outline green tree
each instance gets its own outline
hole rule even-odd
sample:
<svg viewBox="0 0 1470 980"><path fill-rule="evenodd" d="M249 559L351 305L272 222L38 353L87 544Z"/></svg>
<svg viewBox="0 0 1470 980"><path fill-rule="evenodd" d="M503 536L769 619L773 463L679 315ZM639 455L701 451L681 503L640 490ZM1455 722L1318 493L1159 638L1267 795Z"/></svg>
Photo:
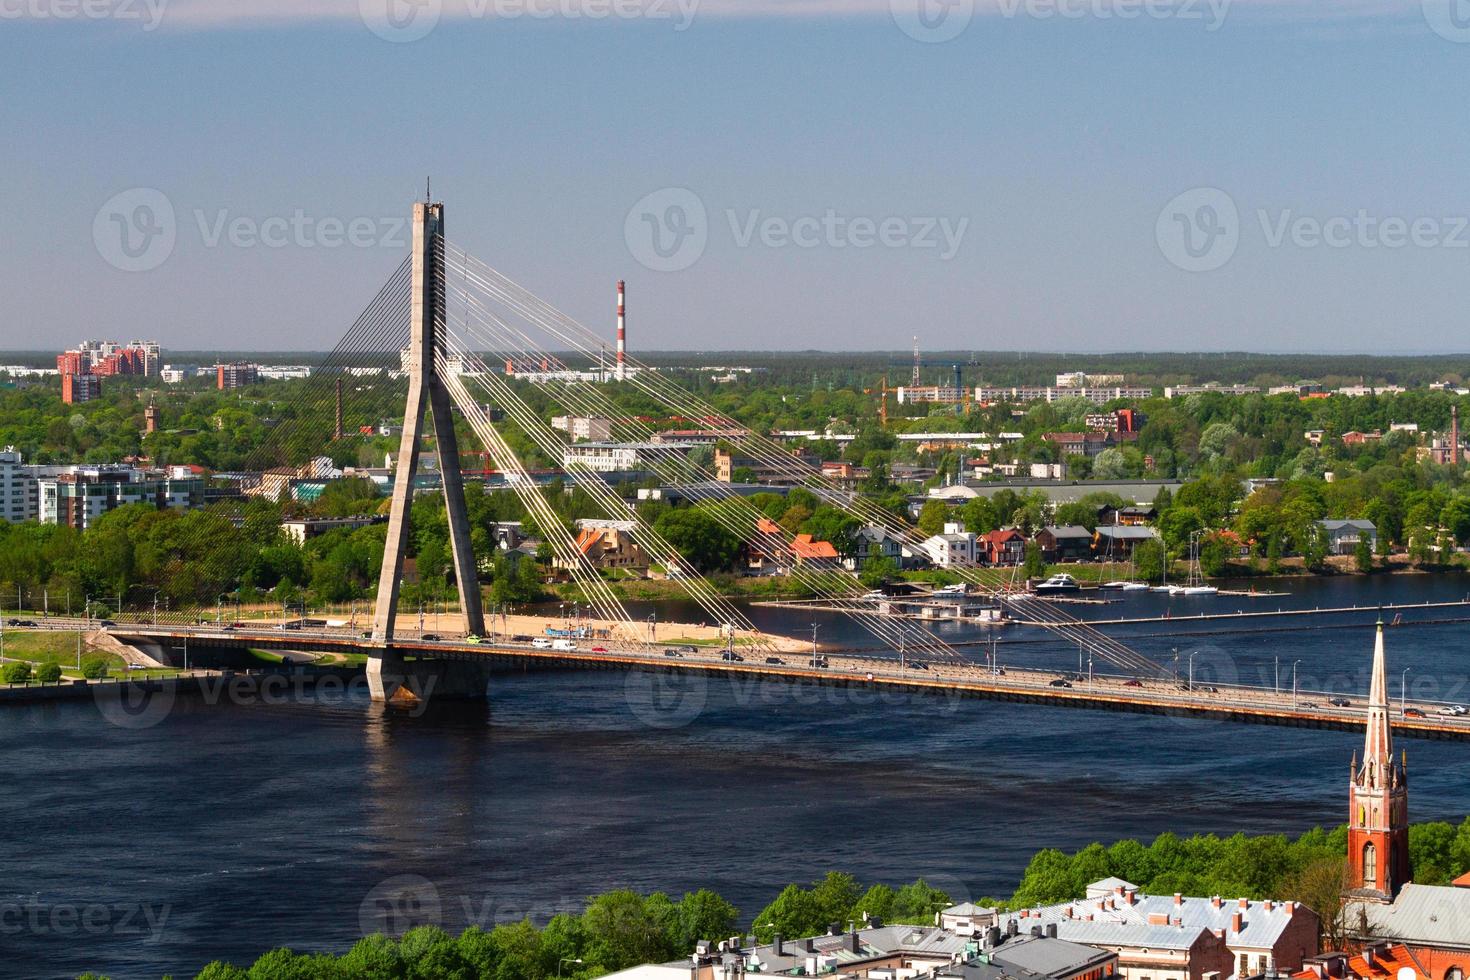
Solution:
<svg viewBox="0 0 1470 980"><path fill-rule="evenodd" d="M869 589L877 589L897 576L899 571L897 562L886 556L879 554L874 554L864 564L860 573L859 578L862 584Z"/></svg>
<svg viewBox="0 0 1470 980"><path fill-rule="evenodd" d="M1024 573L1027 578L1040 578L1044 576L1046 571L1046 564L1040 544L1034 540L1026 542L1023 565Z"/></svg>
<svg viewBox="0 0 1470 980"><path fill-rule="evenodd" d="M661 535L690 563L701 572L708 573L726 570L733 566L740 549L740 541L712 517L697 507L672 509L659 517L654 526L656 531Z"/></svg>
<svg viewBox="0 0 1470 980"><path fill-rule="evenodd" d="M62 670L59 664L53 662L40 665L36 673L37 678L41 683L52 684L59 682L62 676Z"/></svg>
<svg viewBox="0 0 1470 980"><path fill-rule="evenodd" d="M3 671L0 671L0 677L6 684L20 684L25 683L30 679L32 672L31 664L24 662L13 662L5 665Z"/></svg>
<svg viewBox="0 0 1470 980"><path fill-rule="evenodd" d="M949 507L945 502L937 499L932 499L925 502L921 509L917 524L918 529L926 538L942 533L949 516Z"/></svg>
<svg viewBox="0 0 1470 980"><path fill-rule="evenodd" d="M953 904L948 894L931 886L921 878L914 882L899 888L894 896L892 912L893 921L906 924L933 924L937 913Z"/></svg>
<svg viewBox="0 0 1470 980"><path fill-rule="evenodd" d="M108 662L105 658L97 657L84 659L81 669L82 676L87 679L92 680L105 678L108 674Z"/></svg>
<svg viewBox="0 0 1470 980"><path fill-rule="evenodd" d="M1374 565L1374 558L1370 538L1366 535L1361 535L1355 548L1354 554L1356 568L1358 572L1366 574L1372 572Z"/></svg>
<svg viewBox="0 0 1470 980"><path fill-rule="evenodd" d="M1145 581L1153 582L1163 579L1166 559L1163 544L1155 539L1148 539L1138 543L1132 552L1136 576Z"/></svg>

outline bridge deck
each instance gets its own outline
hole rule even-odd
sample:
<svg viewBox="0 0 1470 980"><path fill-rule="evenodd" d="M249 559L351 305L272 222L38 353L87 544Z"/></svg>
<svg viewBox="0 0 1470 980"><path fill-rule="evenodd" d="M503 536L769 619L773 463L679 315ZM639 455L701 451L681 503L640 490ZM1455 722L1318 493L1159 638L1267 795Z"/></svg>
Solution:
<svg viewBox="0 0 1470 980"><path fill-rule="evenodd" d="M1070 687L1052 686L1062 676L1056 672L1006 666L998 675L983 664L928 664L926 670L900 666L897 659L825 652L829 667L813 667L809 657L783 654L775 664L758 655L741 662L724 661L718 649L668 655L665 647L620 648L583 640L576 651L543 649L526 644L503 642L426 641L404 637L393 642L395 652L408 657L478 660L589 669L645 669L702 673L708 675L888 689L1070 707L1170 715L1236 722L1351 731L1365 728L1367 698L1354 696L1347 708L1330 705L1324 692L1281 692L1255 686L1218 685L1218 690L1185 690L1175 681L1104 674L1072 681ZM246 648L369 655L384 648L381 643L342 631L264 630L127 626L110 631L120 639L177 648L187 642L216 648ZM1393 705L1395 734L1420 738L1470 740L1470 717L1439 714L1440 703L1417 701ZM1402 707L1421 710L1426 717L1403 717Z"/></svg>

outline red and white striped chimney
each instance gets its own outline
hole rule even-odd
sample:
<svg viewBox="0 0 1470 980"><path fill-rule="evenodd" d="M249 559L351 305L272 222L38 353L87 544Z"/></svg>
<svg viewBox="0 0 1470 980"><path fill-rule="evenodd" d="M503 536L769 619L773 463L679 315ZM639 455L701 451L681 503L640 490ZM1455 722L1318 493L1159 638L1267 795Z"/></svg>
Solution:
<svg viewBox="0 0 1470 980"><path fill-rule="evenodd" d="M621 381L625 380L626 324L625 283L622 279L617 282L617 327L616 350L616 380Z"/></svg>

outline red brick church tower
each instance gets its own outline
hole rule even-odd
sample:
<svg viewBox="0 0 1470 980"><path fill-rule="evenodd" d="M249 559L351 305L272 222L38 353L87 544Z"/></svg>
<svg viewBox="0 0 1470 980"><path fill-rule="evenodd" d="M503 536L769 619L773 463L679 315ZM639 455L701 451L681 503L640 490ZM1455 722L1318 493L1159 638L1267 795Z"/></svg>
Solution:
<svg viewBox="0 0 1470 980"><path fill-rule="evenodd" d="M1383 622L1378 621L1370 690L1364 757L1360 766L1355 758L1350 783L1350 808L1347 895L1362 900L1391 903L1411 875L1409 859L1406 760L1393 759Z"/></svg>

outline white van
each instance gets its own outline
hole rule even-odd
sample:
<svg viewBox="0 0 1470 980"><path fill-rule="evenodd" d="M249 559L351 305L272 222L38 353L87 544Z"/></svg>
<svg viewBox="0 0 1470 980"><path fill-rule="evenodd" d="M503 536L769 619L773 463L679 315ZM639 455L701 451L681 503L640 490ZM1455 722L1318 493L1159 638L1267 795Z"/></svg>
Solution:
<svg viewBox="0 0 1470 980"><path fill-rule="evenodd" d="M559 651L570 652L575 652L578 648L574 641L567 639L554 639L551 644L552 649Z"/></svg>
<svg viewBox="0 0 1470 980"><path fill-rule="evenodd" d="M531 644L533 648L542 649L551 649L553 645L552 640L545 638L540 637L532 639Z"/></svg>

